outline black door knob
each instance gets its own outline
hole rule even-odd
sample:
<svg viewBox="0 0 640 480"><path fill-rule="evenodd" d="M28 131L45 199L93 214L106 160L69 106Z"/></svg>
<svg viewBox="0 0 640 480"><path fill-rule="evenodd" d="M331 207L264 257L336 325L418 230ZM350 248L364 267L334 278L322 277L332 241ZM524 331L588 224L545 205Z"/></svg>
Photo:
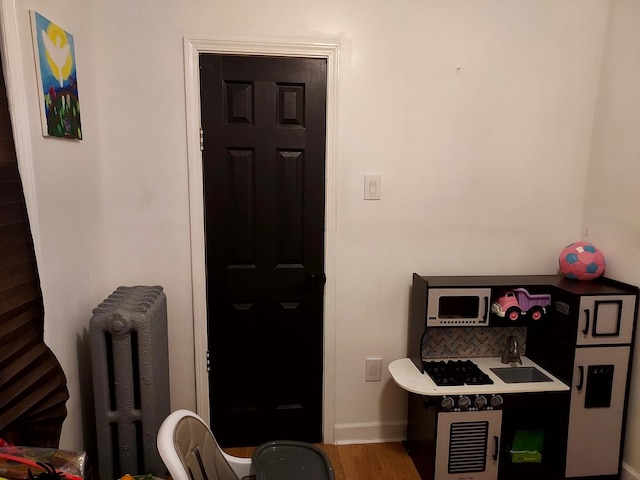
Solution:
<svg viewBox="0 0 640 480"><path fill-rule="evenodd" d="M317 274L319 273L311 273L308 278L308 282L310 286L315 286L319 284L323 284L323 286L326 282L326 275L323 273Z"/></svg>

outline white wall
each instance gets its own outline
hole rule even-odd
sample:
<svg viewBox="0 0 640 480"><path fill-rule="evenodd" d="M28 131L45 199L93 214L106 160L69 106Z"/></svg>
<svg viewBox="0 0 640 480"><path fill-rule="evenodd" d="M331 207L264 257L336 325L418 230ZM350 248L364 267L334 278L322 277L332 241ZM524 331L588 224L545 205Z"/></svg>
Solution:
<svg viewBox="0 0 640 480"><path fill-rule="evenodd" d="M588 232L587 240L592 242L605 253L607 275L640 286L640 171L640 108L640 30L638 23L640 16L640 3L634 0L613 0L611 4L593 138L592 151L586 192L584 222ZM626 463L636 472L640 472L640 351L637 337L633 364L629 411L624 458Z"/></svg>
<svg viewBox="0 0 640 480"><path fill-rule="evenodd" d="M62 445L73 449L84 444L79 419L82 373L75 343L86 329L91 309L118 285L163 284L168 297L172 408L195 408L189 223L182 40L186 34L289 39L328 37L342 44L340 74L337 247L336 300L336 440L345 442L383 438L405 422L405 396L384 373L382 383L363 382L364 356L382 356L385 364L405 354L410 273L437 274L554 273L560 248L580 236L594 113L598 109L585 218L591 239L606 252L610 272L637 285L637 221L625 204L638 205L637 193L624 183L638 168L625 171L636 150L633 117L620 90L630 93L638 78L634 2L613 0L612 17L607 25L609 2L600 0L446 1L354 1L297 2L285 0L203 2L192 0L86 2L62 0L53 5L43 0L3 1L3 10L14 11L25 85L35 87L27 9L34 8L75 34L85 139L79 143L40 138L36 95L27 87L29 145L33 151L33 218L45 299L47 340L65 367L72 395ZM365 202L362 198L364 173L383 174L382 200ZM638 417L631 415L633 430L640 433ZM621 213L610 215L610 201ZM624 141L612 137L622 130ZM634 379L634 399L640 394ZM637 433L629 443L637 447Z"/></svg>
<svg viewBox="0 0 640 480"><path fill-rule="evenodd" d="M603 0L542 2L538 1L353 1L297 2L286 0L208 2L165 0L92 2L94 42L100 109L109 269L112 284L157 283L165 287L169 304L172 407L195 408L182 39L185 34L268 38L331 37L342 44L339 117L337 276L328 280L336 284L336 439L343 442L381 437L405 420L405 397L385 373L382 383L363 383L364 356L382 356L385 364L404 355L411 272L446 274L554 273L560 248L579 236L587 165L608 6ZM363 202L363 173L383 174L382 201Z"/></svg>
<svg viewBox="0 0 640 480"><path fill-rule="evenodd" d="M2 6L5 66L12 65L8 77L8 92L13 99L12 118L18 144L18 158L36 251L45 309L44 340L55 353L67 376L70 398L67 403L68 415L63 427L61 445L72 450L84 448L83 417L90 419L91 413L82 410L82 397L92 392L86 388L89 363L86 335L91 310L104 296L107 280L105 266L105 221L102 211L102 174L100 161L99 120L94 72L93 50L89 6L83 2L64 0L53 3L42 0L26 0L18 2L3 0ZM82 126L84 138L81 142L42 137L29 12L30 8L36 10L74 35Z"/></svg>

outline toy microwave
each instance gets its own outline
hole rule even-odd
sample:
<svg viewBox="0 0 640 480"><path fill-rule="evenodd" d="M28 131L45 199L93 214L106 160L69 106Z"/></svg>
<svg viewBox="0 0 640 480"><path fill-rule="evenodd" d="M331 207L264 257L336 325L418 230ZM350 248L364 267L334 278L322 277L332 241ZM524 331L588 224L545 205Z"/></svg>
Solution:
<svg viewBox="0 0 640 480"><path fill-rule="evenodd" d="M490 302L491 288L461 288L445 287L443 288L428 288L426 301L427 307L427 327L450 326L485 326L489 325Z"/></svg>

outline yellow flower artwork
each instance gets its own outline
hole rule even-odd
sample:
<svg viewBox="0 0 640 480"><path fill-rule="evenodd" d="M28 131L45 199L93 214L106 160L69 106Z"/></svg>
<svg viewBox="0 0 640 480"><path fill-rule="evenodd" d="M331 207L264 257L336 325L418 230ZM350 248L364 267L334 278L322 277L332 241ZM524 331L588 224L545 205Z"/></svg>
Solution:
<svg viewBox="0 0 640 480"><path fill-rule="evenodd" d="M40 100L43 135L81 140L82 135L74 43L73 35L35 11L31 11L31 20L37 77L41 96Z"/></svg>

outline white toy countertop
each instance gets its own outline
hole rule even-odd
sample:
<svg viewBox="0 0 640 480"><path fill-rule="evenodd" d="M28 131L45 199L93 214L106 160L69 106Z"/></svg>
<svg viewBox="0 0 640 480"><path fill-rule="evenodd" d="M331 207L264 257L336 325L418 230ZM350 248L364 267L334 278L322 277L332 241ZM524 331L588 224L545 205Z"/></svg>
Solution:
<svg viewBox="0 0 640 480"><path fill-rule="evenodd" d="M394 381L403 389L413 393L428 396L455 395L482 394L532 393L537 392L567 391L571 388L528 358L524 356L520 358L523 365L511 367L502 363L500 357L446 358L440 358L436 360L470 360L474 363L493 380L494 384L482 385L437 386L427 373L421 373L411 359L404 358L393 361L388 368ZM551 381L538 382L504 383L490 368L506 368L534 367L551 379Z"/></svg>

